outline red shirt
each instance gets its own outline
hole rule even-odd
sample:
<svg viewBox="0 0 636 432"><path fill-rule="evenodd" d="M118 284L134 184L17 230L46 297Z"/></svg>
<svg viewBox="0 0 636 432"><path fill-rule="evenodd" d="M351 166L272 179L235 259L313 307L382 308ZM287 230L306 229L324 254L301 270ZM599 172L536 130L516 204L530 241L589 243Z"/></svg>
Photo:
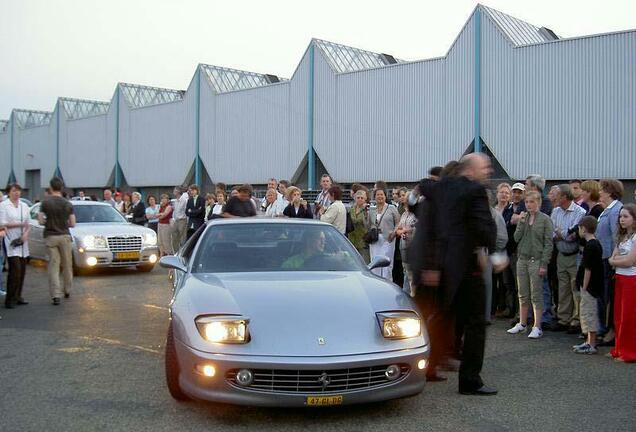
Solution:
<svg viewBox="0 0 636 432"><path fill-rule="evenodd" d="M161 218L159 218L159 224L169 224L170 222L172 211L170 211L165 217ZM169 204L165 204L167 205L161 205L159 211L159 213L164 213L164 212L168 206L169 208Z"/></svg>

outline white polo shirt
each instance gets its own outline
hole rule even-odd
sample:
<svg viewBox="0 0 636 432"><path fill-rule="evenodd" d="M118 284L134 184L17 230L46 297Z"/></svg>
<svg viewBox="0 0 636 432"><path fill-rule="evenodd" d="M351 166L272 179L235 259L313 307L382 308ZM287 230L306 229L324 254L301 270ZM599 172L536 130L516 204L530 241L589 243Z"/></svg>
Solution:
<svg viewBox="0 0 636 432"><path fill-rule="evenodd" d="M29 209L27 205L20 200L17 208L9 199L5 199L0 204L0 227L9 224L16 224L28 222L30 218ZM29 255L28 241L21 246L18 246L14 248L10 245L13 240L22 236L23 228L19 227L17 228L6 229L7 233L4 238L4 242L6 249L6 253L7 257L28 257Z"/></svg>

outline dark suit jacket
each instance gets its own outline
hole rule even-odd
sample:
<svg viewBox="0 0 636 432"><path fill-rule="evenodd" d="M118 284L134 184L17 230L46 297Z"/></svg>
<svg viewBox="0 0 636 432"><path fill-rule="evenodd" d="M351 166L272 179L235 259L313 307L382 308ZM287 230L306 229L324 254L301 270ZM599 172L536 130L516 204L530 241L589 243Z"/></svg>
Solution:
<svg viewBox="0 0 636 432"><path fill-rule="evenodd" d="M132 223L135 224L140 225L144 225L147 221L146 217L145 216L145 204L141 201L139 201L136 205L132 207L132 212L131 210L132 218Z"/></svg>
<svg viewBox="0 0 636 432"><path fill-rule="evenodd" d="M425 214L419 215L424 219L420 223L423 231L416 246L419 254L427 258L415 265L421 269L432 269L441 271L440 302L446 309L452 305L459 287L464 277L481 277L470 273L478 271L476 249L484 247L490 252L495 252L496 226L491 214L487 196L484 186L465 177L448 177L433 186L430 197L424 209Z"/></svg>
<svg viewBox="0 0 636 432"><path fill-rule="evenodd" d="M187 227L190 231L192 229L196 230L205 223L205 199L199 195L196 199L196 204L193 197L189 198L187 202L186 211L186 215L188 218L188 223Z"/></svg>
<svg viewBox="0 0 636 432"><path fill-rule="evenodd" d="M300 206L297 215L296 213L293 204L290 203L283 211L284 216L292 218L304 218L313 219L313 215L312 213L310 204L307 204L307 207Z"/></svg>

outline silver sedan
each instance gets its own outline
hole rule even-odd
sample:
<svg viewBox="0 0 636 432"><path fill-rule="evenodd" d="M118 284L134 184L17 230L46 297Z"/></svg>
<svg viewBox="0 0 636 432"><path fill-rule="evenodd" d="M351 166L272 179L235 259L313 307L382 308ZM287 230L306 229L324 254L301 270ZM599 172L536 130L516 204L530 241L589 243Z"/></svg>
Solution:
<svg viewBox="0 0 636 432"><path fill-rule="evenodd" d="M159 252L156 233L148 228L131 224L109 204L89 201L69 201L73 206L77 222L75 227L70 229L73 240L73 264L75 272L85 269L101 267L120 267L135 266L141 271L151 271L158 260ZM43 236L44 226L40 225L38 219L41 204L37 203L30 208L30 222L31 228L29 236L30 255L34 258L48 260L47 250Z"/></svg>
<svg viewBox="0 0 636 432"><path fill-rule="evenodd" d="M163 257L159 264L176 271L174 295L170 307L170 317L165 356L166 377L170 395L179 400L191 398L245 405L274 406L318 406L363 403L416 395L424 389L429 346L429 341L424 324L411 300L395 285L372 274L369 269L389 265L387 258L378 257L367 267L351 243L331 225L309 220L244 218L214 220L195 234L176 256Z"/></svg>

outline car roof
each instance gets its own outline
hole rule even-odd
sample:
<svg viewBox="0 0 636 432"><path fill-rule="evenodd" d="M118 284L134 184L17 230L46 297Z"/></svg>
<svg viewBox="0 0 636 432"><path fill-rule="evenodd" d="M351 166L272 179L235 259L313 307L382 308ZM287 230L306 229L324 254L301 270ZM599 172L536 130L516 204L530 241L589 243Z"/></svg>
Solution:
<svg viewBox="0 0 636 432"><path fill-rule="evenodd" d="M222 225L245 224L278 224L301 225L333 226L332 225L318 220L299 218L274 218L262 216L256 216L254 217L221 218L213 219L207 222L207 226Z"/></svg>
<svg viewBox="0 0 636 432"><path fill-rule="evenodd" d="M71 204L74 206L96 205L101 206L107 206L111 207L112 206L108 203L97 201L92 201L70 200Z"/></svg>

